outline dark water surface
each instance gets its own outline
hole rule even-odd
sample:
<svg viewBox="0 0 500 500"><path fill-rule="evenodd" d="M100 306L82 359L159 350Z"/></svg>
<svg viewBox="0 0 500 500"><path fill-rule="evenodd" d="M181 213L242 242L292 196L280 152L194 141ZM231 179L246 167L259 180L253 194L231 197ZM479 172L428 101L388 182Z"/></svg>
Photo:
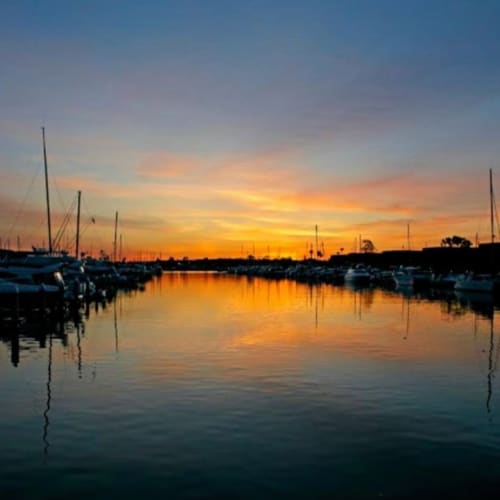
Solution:
<svg viewBox="0 0 500 500"><path fill-rule="evenodd" d="M488 297L450 295L440 299L375 289L355 290L327 285L310 286L287 281L278 282L213 274L165 274L140 293L119 296L104 308L92 309L81 323L25 325L18 335L3 328L0 345L0 498L137 498L143 494L164 498L373 498L496 497L500 489L500 390L496 375L500 346L498 312Z"/></svg>

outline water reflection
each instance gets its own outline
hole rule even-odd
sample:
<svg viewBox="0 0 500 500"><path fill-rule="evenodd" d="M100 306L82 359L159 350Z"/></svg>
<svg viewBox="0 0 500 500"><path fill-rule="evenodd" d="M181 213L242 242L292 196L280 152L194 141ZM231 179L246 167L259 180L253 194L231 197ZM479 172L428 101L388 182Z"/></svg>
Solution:
<svg viewBox="0 0 500 500"><path fill-rule="evenodd" d="M44 422L43 427L43 432L44 454L45 458L48 454L50 445L48 435L49 437L49 423L50 425L49 414L51 405L52 393L51 389L52 375L52 336L53 335L49 334L48 364L47 371L47 378L46 387L47 391L46 404L45 409L43 413Z"/></svg>
<svg viewBox="0 0 500 500"><path fill-rule="evenodd" d="M20 362L20 354L22 350L32 351L37 349L46 347L46 341L48 336L57 338L63 345L67 345L67 330L73 326L73 322L63 318L52 318L48 317L35 321L26 321L20 324L12 323L4 323L0 331L0 339L8 345L10 345L11 354L10 358L13 366L17 367Z"/></svg>
<svg viewBox="0 0 500 500"><path fill-rule="evenodd" d="M405 340L409 339L408 338L409 333L410 329L410 310L411 298L409 297L403 297L402 304L402 317L406 317L406 325L405 334L403 338ZM406 316L405 313L405 308L406 310Z"/></svg>
<svg viewBox="0 0 500 500"><path fill-rule="evenodd" d="M117 310L117 306L116 304L118 299L114 300L113 304L114 318L114 323L113 321L114 326L115 340L115 353L119 353L119 343L118 338L119 340L118 331L118 327ZM121 304L121 295L119 299L120 301L120 306Z"/></svg>
<svg viewBox="0 0 500 500"><path fill-rule="evenodd" d="M462 309L476 313L487 318L493 318L495 307L499 307L499 303L493 295L485 293L465 292L454 292L456 299L462 308Z"/></svg>
<svg viewBox="0 0 500 500"><path fill-rule="evenodd" d="M94 316L108 309L109 300L85 304L82 309L71 309L61 314L55 314L37 317L29 317L14 321L9 317L0 319L0 340L10 347L11 354L10 358L13 366L18 366L20 362L20 353L24 351L30 352L46 348L47 338L60 341L63 346L68 347L68 335L74 333L76 337L77 366L80 377L82 369L82 339L85 334L85 323L91 316L91 308ZM110 300L113 304L114 316L115 349L118 353L118 335L117 302L121 304L121 295Z"/></svg>
<svg viewBox="0 0 500 500"><path fill-rule="evenodd" d="M77 341L76 340L77 356L77 368L78 376L81 380L82 374L82 337L84 334L84 327L82 323L77 323L75 326L76 337Z"/></svg>
<svg viewBox="0 0 500 500"><path fill-rule="evenodd" d="M488 354L488 362L487 385L488 389L487 394L486 406L488 413L491 413L491 403L493 392L493 385L494 373L496 372L497 368L499 353L499 347L497 344L496 353L495 352L495 343L494 320L493 314L490 320L490 340Z"/></svg>
<svg viewBox="0 0 500 500"><path fill-rule="evenodd" d="M62 472L81 487L96 476L115 493L117 470L128 470L121 494L152 488L150 481L165 488L165 496L194 496L201 491L212 497L255 497L269 484L269 491L307 498L308 486L323 485L324 497L354 497L360 484L367 499L380 493L396 497L419 485L412 479L417 468L428 484L438 484L457 492L456 478L466 474L471 484L477 484L477 470L471 472L470 461L481 465L500 458L500 432L493 419L499 397L495 381L499 350L494 319L498 310L495 302L451 293L397 291L368 287L354 289L323 284L315 285L220 275L171 273L149 284L143 293L119 294L114 301L67 318L54 318L1 331L0 356L0 382L8 405L0 417L0 437L11 460L0 460L0 465L20 488L19 470L9 473L8 466L33 473L33 456L48 458L42 474L54 486ZM486 481L494 481L492 469L478 467ZM249 481L258 486L238 496ZM52 488L46 496L58 496ZM377 483L377 492L368 486Z"/></svg>

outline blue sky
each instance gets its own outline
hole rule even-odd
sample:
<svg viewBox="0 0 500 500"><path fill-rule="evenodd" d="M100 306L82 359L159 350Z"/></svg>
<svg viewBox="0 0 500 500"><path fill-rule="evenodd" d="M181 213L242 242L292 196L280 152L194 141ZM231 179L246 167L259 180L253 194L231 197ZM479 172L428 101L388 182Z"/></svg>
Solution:
<svg viewBox="0 0 500 500"><path fill-rule="evenodd" d="M302 248L317 222L331 251L346 246L361 231L383 250L404 244L407 221L415 228L415 245L439 244L440 238L456 232L472 239L476 232L489 233L483 221L488 168L498 167L500 113L500 43L497 35L500 16L500 2L444 1L340 1L276 2L252 1L114 2L4 2L0 24L0 165L2 174L0 232L4 241L22 233L24 242L39 242L40 215L32 228L33 213L20 218L19 227L10 227L32 177L41 164L40 125L46 125L51 171L62 197L69 201L80 185L91 211L103 222L94 229L96 242L105 245L115 209L124 214L123 229L133 251L143 240L157 251L194 255L233 254L257 241L262 246ZM35 191L29 202L34 213L41 206L43 194Z"/></svg>

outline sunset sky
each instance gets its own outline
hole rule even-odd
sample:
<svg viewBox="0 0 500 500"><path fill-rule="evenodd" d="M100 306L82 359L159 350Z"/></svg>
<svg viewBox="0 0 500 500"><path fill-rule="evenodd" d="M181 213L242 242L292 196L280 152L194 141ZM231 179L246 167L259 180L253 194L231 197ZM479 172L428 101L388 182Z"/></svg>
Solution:
<svg viewBox="0 0 500 500"><path fill-rule="evenodd" d="M372 240L378 251L406 248L409 223L412 249L438 245L443 237L457 234L480 242L489 240L488 169L492 168L497 194L500 186L500 1L413 1L259 0L139 1L18 1L2 2L0 22L0 234L2 249L47 245L41 126L46 127L54 235L80 189L82 193L82 249L95 255L101 250L112 252L115 214L118 210L123 256L236 257L247 254L302 257L313 240L316 223L327 255L354 250L358 236ZM74 215L60 243L72 247L75 228Z"/></svg>

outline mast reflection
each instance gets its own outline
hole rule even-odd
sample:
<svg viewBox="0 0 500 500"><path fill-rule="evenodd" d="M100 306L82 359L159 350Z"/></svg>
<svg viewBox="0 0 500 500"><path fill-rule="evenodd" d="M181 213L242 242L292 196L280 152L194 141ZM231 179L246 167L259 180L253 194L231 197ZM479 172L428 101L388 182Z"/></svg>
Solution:
<svg viewBox="0 0 500 500"><path fill-rule="evenodd" d="M406 323L405 334L403 338L403 340L407 340L409 335L410 327L410 310L411 298L409 297L405 297L407 298L403 298L402 307L402 316L404 316L405 305L406 307Z"/></svg>
<svg viewBox="0 0 500 500"><path fill-rule="evenodd" d="M48 456L50 444L48 439L49 433L49 424L50 426L49 414L51 406L52 392L51 393L52 371L52 335L53 334L49 333L48 365L47 371L46 394L46 404L45 409L43 413L44 424L43 425L43 433L42 438L44 445L44 455L45 459Z"/></svg>
<svg viewBox="0 0 500 500"><path fill-rule="evenodd" d="M486 404L487 412L491 414L491 403L493 391L493 380L496 369L498 357L498 347L496 355L494 360L495 341L494 324L494 313L490 320L490 334L489 341L488 362L487 385L487 395Z"/></svg>
<svg viewBox="0 0 500 500"><path fill-rule="evenodd" d="M114 312L114 325L115 345L115 353L119 353L119 340L118 329L117 308L117 303L116 305L117 300L114 300L113 304ZM121 295L119 299L120 301L120 311L121 313L122 302L121 297Z"/></svg>

